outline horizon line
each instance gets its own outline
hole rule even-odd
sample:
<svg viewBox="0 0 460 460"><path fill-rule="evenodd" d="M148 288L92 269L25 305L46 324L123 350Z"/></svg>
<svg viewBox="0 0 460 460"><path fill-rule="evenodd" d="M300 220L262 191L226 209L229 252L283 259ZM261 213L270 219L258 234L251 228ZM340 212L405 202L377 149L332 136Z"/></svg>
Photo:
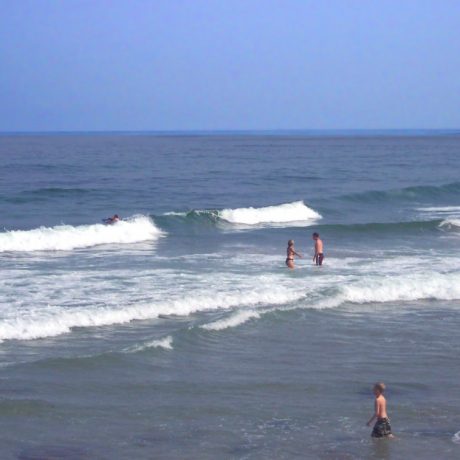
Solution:
<svg viewBox="0 0 460 460"><path fill-rule="evenodd" d="M11 136L22 135L26 136L41 135L53 135L57 136L74 135L139 135L166 136L201 136L224 135L334 135L347 135L372 134L389 135L393 134L406 135L416 134L421 135L426 135L435 134L439 135L446 134L460 134L460 128L354 128L336 129L326 128L318 129L219 129L211 130L207 129L151 130L26 130L0 131L0 136Z"/></svg>

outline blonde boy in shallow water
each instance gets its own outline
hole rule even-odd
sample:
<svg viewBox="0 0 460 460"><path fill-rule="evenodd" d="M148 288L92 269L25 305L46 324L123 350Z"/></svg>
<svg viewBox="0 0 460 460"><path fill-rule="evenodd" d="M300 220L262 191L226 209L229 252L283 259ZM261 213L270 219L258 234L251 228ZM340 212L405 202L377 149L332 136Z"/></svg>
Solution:
<svg viewBox="0 0 460 460"><path fill-rule="evenodd" d="M302 256L295 251L294 246L294 239L293 241L292 239L288 241L287 253L286 264L289 269L293 269L295 268L294 261L294 257L296 256L300 258L302 258Z"/></svg>
<svg viewBox="0 0 460 460"><path fill-rule="evenodd" d="M371 436L375 438L393 438L393 436L386 409L386 400L384 396L384 392L386 387L383 381L375 384L373 388L373 392L375 397L374 406L374 414L368 422L367 421L367 426L370 426L374 420L376 420Z"/></svg>

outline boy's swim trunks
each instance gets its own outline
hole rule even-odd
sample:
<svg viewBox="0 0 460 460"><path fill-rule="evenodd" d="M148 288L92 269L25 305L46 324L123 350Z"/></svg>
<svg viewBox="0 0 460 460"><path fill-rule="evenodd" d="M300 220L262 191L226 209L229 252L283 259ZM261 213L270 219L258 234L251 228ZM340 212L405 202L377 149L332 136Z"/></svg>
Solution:
<svg viewBox="0 0 460 460"><path fill-rule="evenodd" d="M390 423L388 418L381 418L383 419L378 419L374 426L371 436L377 438L388 436L392 434Z"/></svg>

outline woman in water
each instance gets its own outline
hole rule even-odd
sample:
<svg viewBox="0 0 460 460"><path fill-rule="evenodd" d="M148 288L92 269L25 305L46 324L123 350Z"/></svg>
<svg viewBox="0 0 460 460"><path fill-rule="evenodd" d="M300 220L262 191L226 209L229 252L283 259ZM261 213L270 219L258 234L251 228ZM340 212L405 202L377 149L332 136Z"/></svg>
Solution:
<svg viewBox="0 0 460 460"><path fill-rule="evenodd" d="M289 269L293 269L295 268L294 261L294 256L296 256L300 258L302 258L302 256L295 251L294 246L294 239L293 241L292 239L288 241L287 253L286 264Z"/></svg>

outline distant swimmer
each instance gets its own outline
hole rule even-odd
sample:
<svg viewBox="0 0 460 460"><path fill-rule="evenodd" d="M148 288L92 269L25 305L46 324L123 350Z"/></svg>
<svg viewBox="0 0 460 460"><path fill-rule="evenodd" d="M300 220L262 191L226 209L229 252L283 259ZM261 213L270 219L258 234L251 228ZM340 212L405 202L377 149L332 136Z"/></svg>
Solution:
<svg viewBox="0 0 460 460"><path fill-rule="evenodd" d="M314 232L316 233L313 233L312 237L315 242L315 254L313 258L313 260L316 264L317 266L321 266L323 262L324 257L323 248L323 243L318 233Z"/></svg>
<svg viewBox="0 0 460 460"><path fill-rule="evenodd" d="M294 261L294 256L296 256L300 258L302 258L302 256L295 251L294 246L294 240L289 240L288 242L287 253L286 264L289 269L293 269L295 268Z"/></svg>
<svg viewBox="0 0 460 460"><path fill-rule="evenodd" d="M385 437L389 438L393 438L393 436L388 416L386 410L386 400L383 394L386 388L385 383L382 382L374 384L373 391L375 397L374 406L374 414L367 423L367 426L370 426L374 420L376 420L371 436L374 438L381 438Z"/></svg>
<svg viewBox="0 0 460 460"><path fill-rule="evenodd" d="M117 213L111 217L102 220L106 224L113 224L121 220Z"/></svg>

